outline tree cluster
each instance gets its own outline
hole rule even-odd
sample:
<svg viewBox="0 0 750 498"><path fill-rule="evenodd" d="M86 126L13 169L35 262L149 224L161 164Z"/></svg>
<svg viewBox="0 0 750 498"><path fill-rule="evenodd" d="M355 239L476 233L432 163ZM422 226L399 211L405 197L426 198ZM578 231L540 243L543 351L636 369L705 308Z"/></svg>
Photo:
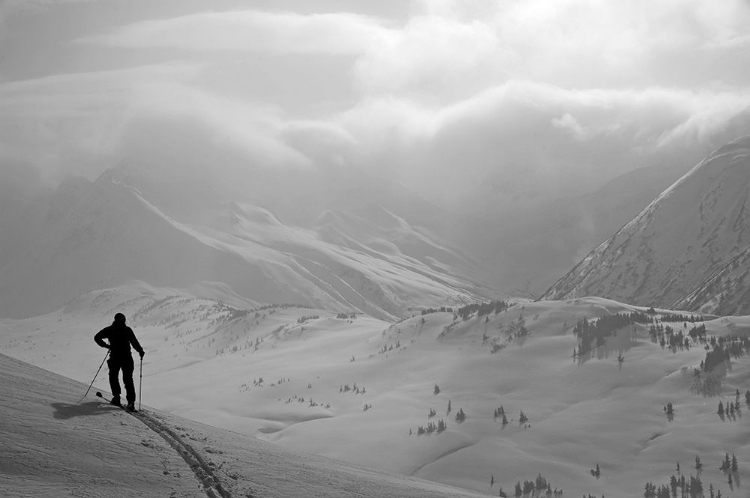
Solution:
<svg viewBox="0 0 750 498"><path fill-rule="evenodd" d="M702 324L698 326L693 326L688 333L692 340L696 342L705 343L707 334L705 324Z"/></svg>
<svg viewBox="0 0 750 498"><path fill-rule="evenodd" d="M721 471L726 474L733 473L738 473L738 460L734 454L732 454L731 459L728 453L725 453L725 457L722 461L720 468Z"/></svg>
<svg viewBox="0 0 750 498"><path fill-rule="evenodd" d="M422 309L421 311L421 315L423 316L429 314L440 312L446 312L451 313L453 312L453 308L449 307L441 307L436 309L434 308L430 308Z"/></svg>
<svg viewBox="0 0 750 498"><path fill-rule="evenodd" d="M462 408L460 408L456 414L455 418L456 422L461 423L465 421L466 417L466 415Z"/></svg>
<svg viewBox="0 0 750 498"><path fill-rule="evenodd" d="M514 495L516 498L524 496L530 497L555 496L555 497L563 495L563 491L556 488L553 490L550 483L540 473L535 480L524 480L522 484L520 481L515 484Z"/></svg>
<svg viewBox="0 0 750 498"><path fill-rule="evenodd" d="M668 347L674 352L685 349L689 350L691 345L690 339L684 334L682 330L676 331L670 326L657 323L658 324L650 326L650 334L653 342L658 341L662 348Z"/></svg>
<svg viewBox="0 0 750 498"><path fill-rule="evenodd" d="M520 411L519 420L519 424L525 424L528 420L528 418L522 410Z"/></svg>
<svg viewBox="0 0 750 498"><path fill-rule="evenodd" d="M395 347L395 349L399 349L401 347L400 340L397 340L396 344L384 344L382 348L378 350L378 354L383 354L393 350Z"/></svg>
<svg viewBox="0 0 750 498"><path fill-rule="evenodd" d="M505 411L502 405L501 406L495 409L494 412L494 419L496 419L502 417L504 414L505 416Z"/></svg>
<svg viewBox="0 0 750 498"><path fill-rule="evenodd" d="M348 384L340 386L339 393L345 393L350 392L356 395L361 394L363 395L366 394L366 390L364 386L360 388L355 382L352 387Z"/></svg>
<svg viewBox="0 0 750 498"><path fill-rule="evenodd" d="M679 461L677 464L676 471L676 475L671 475L667 484L657 485L651 482L646 483L644 493L644 498L703 498L707 496L709 498L722 498L722 494L721 490L714 490L713 484L709 484L708 495L704 494L704 487L700 477L703 465L699 456L695 456L695 462L696 476L691 475L687 477L680 472ZM731 457L727 452L721 464L720 470L727 475L729 487L733 489L733 474L735 481L738 470L738 463L734 453Z"/></svg>
<svg viewBox="0 0 750 498"><path fill-rule="evenodd" d="M590 470L591 475L595 477L597 479L599 479L601 475L601 470L599 464L597 463L595 468Z"/></svg>
<svg viewBox="0 0 750 498"><path fill-rule="evenodd" d="M666 313L668 314L662 314L660 318L661 322L678 322L689 323L704 322L704 317L700 316L681 314Z"/></svg>
<svg viewBox="0 0 750 498"><path fill-rule="evenodd" d="M671 421L672 421L674 417L674 408L672 402L668 402L664 407L663 410L667 416L670 422Z"/></svg>
<svg viewBox="0 0 750 498"><path fill-rule="evenodd" d="M437 423L429 422L426 427L419 426L417 430L417 436L430 435L434 433L440 434L447 429L447 425L441 418Z"/></svg>
<svg viewBox="0 0 750 498"><path fill-rule="evenodd" d="M475 303L464 306L457 309L455 314L463 320L467 320L472 315L476 312L478 317L494 313L496 314L509 308L509 304L501 300L493 301L487 303Z"/></svg>
<svg viewBox="0 0 750 498"><path fill-rule="evenodd" d="M739 398L734 402L727 401L725 406L720 400L717 412L719 416L723 421L725 418L729 418L731 420L735 420L738 414L741 416L740 405Z"/></svg>
<svg viewBox="0 0 750 498"><path fill-rule="evenodd" d="M640 323L640 320L650 319L643 314L637 313L620 313L613 315L603 316L597 319L589 320L585 318L580 319L574 327L573 332L578 339L578 355L583 355L590 352L594 343L595 347L604 346L606 338L616 334L617 331L636 322Z"/></svg>
<svg viewBox="0 0 750 498"><path fill-rule="evenodd" d="M705 359L701 362L701 369L705 372L709 373L716 367L730 361L731 358L729 353L730 352L718 345L706 353Z"/></svg>
<svg viewBox="0 0 750 498"><path fill-rule="evenodd" d="M305 322L309 320L319 319L320 317L317 315L313 315L309 316L302 316L298 318L297 323L300 324Z"/></svg>
<svg viewBox="0 0 750 498"><path fill-rule="evenodd" d="M690 475L688 479L683 475L676 476L672 475L668 484L656 485L651 482L645 484L644 498L673 498L678 496L688 498L703 498L703 486L700 477Z"/></svg>

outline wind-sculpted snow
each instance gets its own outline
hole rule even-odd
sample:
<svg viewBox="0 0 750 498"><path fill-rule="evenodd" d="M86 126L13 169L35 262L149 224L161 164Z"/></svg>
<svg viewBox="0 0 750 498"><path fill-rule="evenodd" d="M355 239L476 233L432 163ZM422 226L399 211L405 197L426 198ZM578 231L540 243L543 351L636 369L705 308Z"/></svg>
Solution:
<svg viewBox="0 0 750 498"><path fill-rule="evenodd" d="M124 312L147 352L144 363L143 403L167 412L233 431L233 439L217 439L195 429L203 426L159 413L158 418L202 457L231 496L290 496L272 490L290 487L276 474L258 484L257 466L230 458L247 450L257 461L283 463L286 451L301 451L493 495L540 476L569 496L641 496L646 482L665 483L679 460L686 476L696 455L706 463L700 479L734 497L717 463L726 453L735 454L741 463L750 461L750 434L744 420L749 406L745 400L750 360L740 339L749 334L750 320L742 317L716 318L634 306L600 298L425 309L394 324L363 315L284 305L243 308L140 284L87 294L55 313L30 319L1 321L0 347L11 355L89 383L103 352L91 341L94 332L110 321L115 309ZM335 481L337 492L364 493L355 482ZM750 478L743 467L732 479L735 490ZM719 401L735 410L733 417L717 415ZM589 473L599 465L599 478ZM306 490L303 479L293 484Z"/></svg>
<svg viewBox="0 0 750 498"><path fill-rule="evenodd" d="M87 386L0 354L1 411L0 424L0 495L4 497L46 497L75 496L93 498L130 497L231 498L298 498L313 496L337 498L361 497L446 498L471 498L479 495L438 484L372 470L319 457L287 451L256 439L164 414L147 407L145 411L134 415L99 401L92 395L79 404L74 403Z"/></svg>
<svg viewBox="0 0 750 498"><path fill-rule="evenodd" d="M660 195L634 219L594 250L544 294L543 299L559 299L595 295L646 306L675 307L720 314L750 314L750 300L744 299L750 287L750 281L740 262L750 247L750 188L750 137L745 137L720 148Z"/></svg>

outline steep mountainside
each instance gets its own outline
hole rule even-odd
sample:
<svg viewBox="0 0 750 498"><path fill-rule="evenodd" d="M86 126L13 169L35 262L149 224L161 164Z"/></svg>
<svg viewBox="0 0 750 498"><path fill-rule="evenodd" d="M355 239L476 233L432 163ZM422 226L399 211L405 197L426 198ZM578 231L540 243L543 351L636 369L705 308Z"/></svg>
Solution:
<svg viewBox="0 0 750 498"><path fill-rule="evenodd" d="M750 137L743 137L720 148L661 194L635 218L588 255L543 295L543 299L558 299L588 295L602 296L635 304L686 308L728 314L750 314L750 301L743 298L750 282L743 261L748 260L750 241Z"/></svg>
<svg viewBox="0 0 750 498"><path fill-rule="evenodd" d="M141 191L121 181L116 172L107 172L93 183L78 178L67 181L23 222L9 223L8 240L25 240L22 251L16 245L2 252L0 262L0 316L23 317L53 311L83 293L139 280L161 287L190 288L199 296L239 300L250 306L259 303L295 303L321 307L335 311L361 311L386 320L407 315L409 306L430 306L472 300L485 292L462 276L469 263L416 231L407 223L387 218L367 224L322 222L319 231L284 225L271 213L258 207L231 203L191 224L177 221L148 200ZM337 245L347 239L348 245Z"/></svg>

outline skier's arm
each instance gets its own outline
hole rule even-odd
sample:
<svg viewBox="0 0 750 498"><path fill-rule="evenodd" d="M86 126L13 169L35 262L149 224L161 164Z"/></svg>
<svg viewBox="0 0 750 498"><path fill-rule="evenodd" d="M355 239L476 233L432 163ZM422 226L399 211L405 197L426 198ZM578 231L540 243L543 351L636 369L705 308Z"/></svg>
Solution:
<svg viewBox="0 0 750 498"><path fill-rule="evenodd" d="M143 349L135 336L134 332L130 328L130 342L133 347L139 354L141 358L143 357L145 353Z"/></svg>
<svg viewBox="0 0 750 498"><path fill-rule="evenodd" d="M98 332L94 337L95 342L100 346L100 347L109 349L111 346L102 340L106 338L108 339L107 334L108 328L105 328Z"/></svg>

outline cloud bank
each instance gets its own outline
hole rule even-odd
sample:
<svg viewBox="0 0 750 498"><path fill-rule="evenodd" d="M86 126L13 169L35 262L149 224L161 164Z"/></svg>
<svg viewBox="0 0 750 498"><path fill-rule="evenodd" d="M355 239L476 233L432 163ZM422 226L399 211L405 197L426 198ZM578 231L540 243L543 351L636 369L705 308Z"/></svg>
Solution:
<svg viewBox="0 0 750 498"><path fill-rule="evenodd" d="M486 2L461 0L409 3L402 17L375 16L356 11L303 13L287 2L283 11L235 10L151 13L144 2L135 22L76 33L72 27L65 57L91 57L91 69L56 74L0 84L0 164L25 164L56 180L68 172L90 175L123 161L172 164L169 169L199 162L216 176L227 174L250 181L261 171L329 171L353 167L398 181L448 207L471 210L517 210L545 199L579 194L637 167L701 155L725 138L728 122L750 106L750 51L746 51L750 9L746 1L709 2L705 0L613 3L590 0ZM98 66L122 60L122 68L102 70ZM278 95L282 86L298 98L283 100ZM179 147L181 133L191 142Z"/></svg>

